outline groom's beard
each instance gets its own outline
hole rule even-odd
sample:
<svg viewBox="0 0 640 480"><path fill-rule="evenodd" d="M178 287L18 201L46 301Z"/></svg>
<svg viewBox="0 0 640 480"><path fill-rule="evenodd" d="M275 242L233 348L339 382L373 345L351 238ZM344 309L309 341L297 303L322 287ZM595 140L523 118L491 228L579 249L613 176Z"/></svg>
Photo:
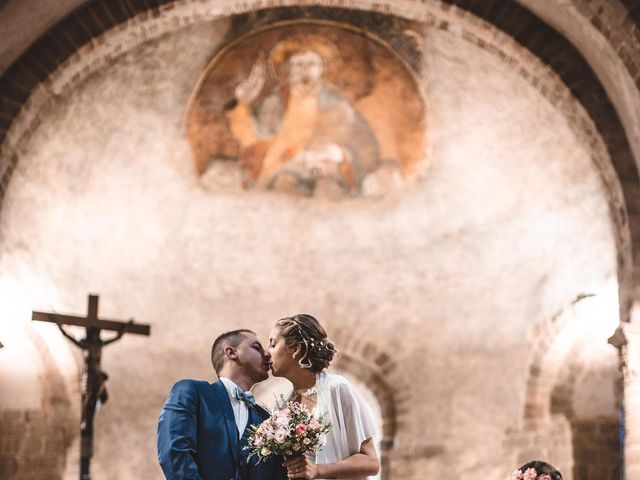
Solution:
<svg viewBox="0 0 640 480"><path fill-rule="evenodd" d="M269 369L265 368L265 364L260 364L260 367L253 364L249 364L241 363L241 365L250 378L253 383L258 383L268 379L269 375Z"/></svg>

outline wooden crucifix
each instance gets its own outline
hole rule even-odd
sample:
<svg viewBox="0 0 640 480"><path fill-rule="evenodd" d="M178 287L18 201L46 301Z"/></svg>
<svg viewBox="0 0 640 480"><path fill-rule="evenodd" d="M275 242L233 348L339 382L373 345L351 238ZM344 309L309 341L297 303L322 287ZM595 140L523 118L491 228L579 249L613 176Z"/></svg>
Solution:
<svg viewBox="0 0 640 480"><path fill-rule="evenodd" d="M93 452L93 420L98 402L105 403L107 399L106 383L108 376L100 367L102 347L119 339L126 333L145 335L150 335L150 326L143 324L135 324L132 319L126 322L98 318L98 295L90 294L88 298L88 313L86 317L32 311L32 320L56 323L63 335L84 351L84 361L81 390L82 396L80 460L80 480L90 480L90 462ZM64 329L64 325L72 325L85 327L85 337L78 340ZM108 339L101 339L100 334L102 330L115 331L116 335Z"/></svg>

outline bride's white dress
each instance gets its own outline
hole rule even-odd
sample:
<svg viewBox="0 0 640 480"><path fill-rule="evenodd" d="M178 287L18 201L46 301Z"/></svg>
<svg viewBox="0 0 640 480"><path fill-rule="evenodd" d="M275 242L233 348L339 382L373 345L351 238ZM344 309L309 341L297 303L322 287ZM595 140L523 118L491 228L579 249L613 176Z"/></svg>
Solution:
<svg viewBox="0 0 640 480"><path fill-rule="evenodd" d="M333 463L347 458L359 452L362 442L371 438L375 441L379 435L370 410L345 377L323 371L317 375L316 381L317 399L316 411L332 424L327 436L326 444L316 453L315 463ZM361 477L361 479L372 478L374 477Z"/></svg>

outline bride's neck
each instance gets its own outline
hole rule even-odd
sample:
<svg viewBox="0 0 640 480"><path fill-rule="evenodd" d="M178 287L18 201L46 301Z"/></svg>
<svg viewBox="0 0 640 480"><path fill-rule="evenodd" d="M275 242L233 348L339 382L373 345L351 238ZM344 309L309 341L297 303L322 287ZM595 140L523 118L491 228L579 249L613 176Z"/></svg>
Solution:
<svg viewBox="0 0 640 480"><path fill-rule="evenodd" d="M310 370L306 369L301 369L295 372L294 371L289 379L293 385L294 391L302 390L306 390L315 386L316 380L316 373Z"/></svg>

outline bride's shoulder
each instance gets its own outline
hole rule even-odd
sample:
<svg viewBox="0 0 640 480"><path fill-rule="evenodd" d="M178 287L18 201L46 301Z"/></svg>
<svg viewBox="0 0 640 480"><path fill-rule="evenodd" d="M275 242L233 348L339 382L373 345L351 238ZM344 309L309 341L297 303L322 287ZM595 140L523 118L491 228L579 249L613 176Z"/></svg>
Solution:
<svg viewBox="0 0 640 480"><path fill-rule="evenodd" d="M323 372L322 376L324 377L323 379L326 386L330 391L342 391L340 392L350 391L352 387L348 379L341 375L327 372Z"/></svg>
<svg viewBox="0 0 640 480"><path fill-rule="evenodd" d="M320 380L328 384L339 384L344 383L348 384L349 382L345 377L339 374L325 371L324 371L318 375L320 375Z"/></svg>

